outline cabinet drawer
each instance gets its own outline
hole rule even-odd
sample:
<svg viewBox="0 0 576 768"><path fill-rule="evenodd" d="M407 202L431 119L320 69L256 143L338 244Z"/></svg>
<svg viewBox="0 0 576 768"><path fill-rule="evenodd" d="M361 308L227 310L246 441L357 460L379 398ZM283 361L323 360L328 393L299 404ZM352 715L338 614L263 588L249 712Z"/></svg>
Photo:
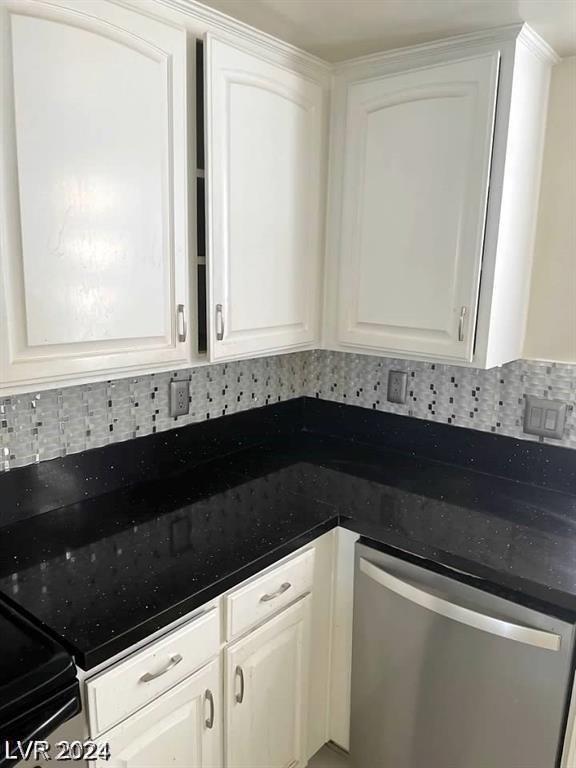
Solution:
<svg viewBox="0 0 576 768"><path fill-rule="evenodd" d="M214 607L173 632L86 682L86 690L90 736L95 737L153 700L189 675L218 653L220 642L219 611Z"/></svg>
<svg viewBox="0 0 576 768"><path fill-rule="evenodd" d="M311 590L313 582L314 550L311 549L232 592L226 599L226 612L227 620L226 635L228 640L235 638L247 629L265 619L298 597Z"/></svg>

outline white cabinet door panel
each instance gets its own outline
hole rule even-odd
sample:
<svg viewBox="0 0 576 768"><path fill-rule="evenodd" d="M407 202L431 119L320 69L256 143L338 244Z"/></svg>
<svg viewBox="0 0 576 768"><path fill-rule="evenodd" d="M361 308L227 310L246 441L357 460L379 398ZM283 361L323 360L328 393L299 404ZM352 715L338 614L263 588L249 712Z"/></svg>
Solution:
<svg viewBox="0 0 576 768"><path fill-rule="evenodd" d="M307 596L226 649L226 721L227 725L226 764L229 768L294 768L305 764L305 734L306 706L308 695L308 664L310 596Z"/></svg>
<svg viewBox="0 0 576 768"><path fill-rule="evenodd" d="M472 359L492 145L499 59L496 53L473 59L352 83L347 92L342 199L341 243L338 309L338 337L341 344L401 353L467 360Z"/></svg>
<svg viewBox="0 0 576 768"><path fill-rule="evenodd" d="M31 346L163 335L165 331L165 292L161 287L170 280L163 258L163 160L166 138L157 96L162 93L161 73L158 63L125 45L67 25L28 16L13 16L12 29L16 130L28 342ZM135 124L146 125L146 129L135 133ZM133 280L138 279L138 291L132 291ZM110 88L114 79L124 81Z"/></svg>
<svg viewBox="0 0 576 768"><path fill-rule="evenodd" d="M97 768L163 768L222 768L221 751L221 685L219 660L215 660L197 673L163 695L102 736L98 741L109 744L110 760L97 760Z"/></svg>
<svg viewBox="0 0 576 768"><path fill-rule="evenodd" d="M321 212L320 176L322 164L322 89L315 83L208 36L206 45L208 245L210 351L213 360L296 347L312 342L317 337Z"/></svg>
<svg viewBox="0 0 576 768"><path fill-rule="evenodd" d="M4 56L5 93L7 98L3 166L5 173L3 216L6 230L1 252L6 306L2 382L26 382L93 371L185 362L189 357L188 344L177 341L177 307L188 308L186 168L186 33L108 3L89 0L80 4L29 2L6 2L0 7Z"/></svg>

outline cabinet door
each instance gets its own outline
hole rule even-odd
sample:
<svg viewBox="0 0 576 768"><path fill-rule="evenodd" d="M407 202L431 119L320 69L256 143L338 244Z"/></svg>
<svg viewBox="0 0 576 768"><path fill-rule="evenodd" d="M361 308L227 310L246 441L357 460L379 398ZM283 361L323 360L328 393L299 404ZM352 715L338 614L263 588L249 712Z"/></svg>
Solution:
<svg viewBox="0 0 576 768"><path fill-rule="evenodd" d="M5 0L0 6L1 55L3 60L2 239L0 246L0 388L62 379L68 382L100 372L113 372L185 363L190 357L184 326L189 308L187 253L186 148L186 33L110 2L98 0L39 2Z"/></svg>
<svg viewBox="0 0 576 768"><path fill-rule="evenodd" d="M472 360L473 351L493 134L499 60L498 53L448 64L350 83L345 90L345 123L343 130L341 195L342 211L333 213L339 231L340 263L337 320L338 341L344 346L434 358Z"/></svg>
<svg viewBox="0 0 576 768"><path fill-rule="evenodd" d="M321 211L320 179L322 147L321 133L322 89L313 82L208 36L206 45L207 193L210 358L215 359L232 358L307 345L317 338Z"/></svg>
<svg viewBox="0 0 576 768"><path fill-rule="evenodd" d="M97 742L109 744L110 761L100 760L96 762L97 768L161 768L220 768L222 764L221 755L221 689L220 664L218 658L201 670L99 738Z"/></svg>
<svg viewBox="0 0 576 768"><path fill-rule="evenodd" d="M226 703L227 739L226 751L228 768L285 768L305 765L304 727L306 716L308 665L309 595L228 648L226 652Z"/></svg>

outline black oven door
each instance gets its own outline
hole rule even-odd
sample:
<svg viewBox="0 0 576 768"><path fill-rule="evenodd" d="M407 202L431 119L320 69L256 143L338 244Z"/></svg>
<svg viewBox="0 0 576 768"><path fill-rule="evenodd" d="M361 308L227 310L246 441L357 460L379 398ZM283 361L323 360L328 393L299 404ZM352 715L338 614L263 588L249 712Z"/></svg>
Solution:
<svg viewBox="0 0 576 768"><path fill-rule="evenodd" d="M50 698L35 706L15 715L11 720L0 724L0 766L15 765L15 757L22 757L28 745L32 742L44 740L58 727L81 711L81 701L78 681L74 681L63 689L53 694Z"/></svg>

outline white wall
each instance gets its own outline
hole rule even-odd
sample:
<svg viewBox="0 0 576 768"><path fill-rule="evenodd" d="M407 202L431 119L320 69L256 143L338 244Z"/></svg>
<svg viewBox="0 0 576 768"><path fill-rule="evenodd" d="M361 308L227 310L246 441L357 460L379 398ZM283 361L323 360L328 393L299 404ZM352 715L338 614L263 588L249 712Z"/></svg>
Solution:
<svg viewBox="0 0 576 768"><path fill-rule="evenodd" d="M552 77L539 211L529 312L524 351L525 358L576 363L576 55L564 60L554 68Z"/></svg>

